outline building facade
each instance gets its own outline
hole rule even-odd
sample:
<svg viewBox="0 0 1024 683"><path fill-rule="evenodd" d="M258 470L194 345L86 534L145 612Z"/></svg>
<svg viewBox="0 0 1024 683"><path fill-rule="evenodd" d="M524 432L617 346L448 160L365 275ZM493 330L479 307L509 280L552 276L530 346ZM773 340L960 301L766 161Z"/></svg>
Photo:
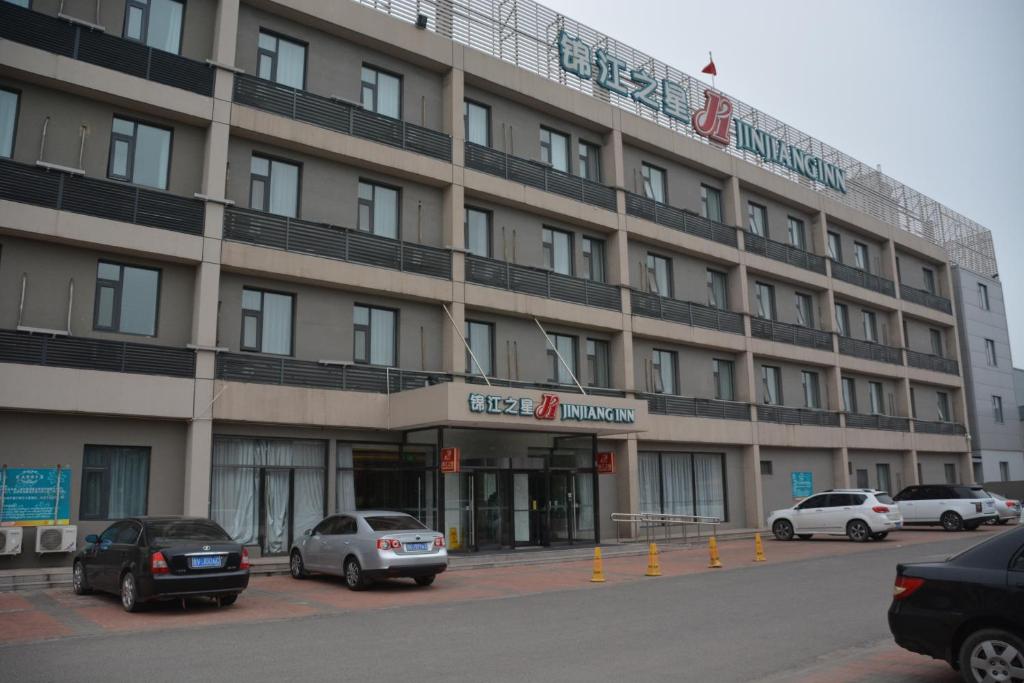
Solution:
<svg viewBox="0 0 1024 683"><path fill-rule="evenodd" d="M256 552L274 556L325 513L354 508L400 508L445 531L455 551L614 539L610 513L648 511L719 518L725 527L760 527L768 510L791 504L805 487L872 486L895 490L914 482L972 480L952 270L945 251L904 224L842 200L842 176L790 149L787 163L807 171L799 182L775 170L782 157L751 161L642 109L624 110L618 94L568 88L556 31L546 54L549 76L465 45L462 18L431 13L424 26L347 0L152 0L141 3L25 0L0 3L0 444L0 464L71 470L70 520L82 537L129 513L210 515ZM67 556L36 554L29 529L21 556L0 557L5 567L67 563ZM665 111L678 95L671 83L660 90ZM745 141L755 150L771 142L757 135Z"/></svg>

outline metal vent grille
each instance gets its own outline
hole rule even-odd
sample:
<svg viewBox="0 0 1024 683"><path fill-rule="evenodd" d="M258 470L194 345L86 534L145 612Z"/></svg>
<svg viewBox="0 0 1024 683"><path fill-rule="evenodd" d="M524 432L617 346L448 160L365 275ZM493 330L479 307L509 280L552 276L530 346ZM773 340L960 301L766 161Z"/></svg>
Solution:
<svg viewBox="0 0 1024 683"><path fill-rule="evenodd" d="M39 544L42 549L50 551L61 549L63 534L61 530L52 528L50 529L46 529L40 532Z"/></svg>

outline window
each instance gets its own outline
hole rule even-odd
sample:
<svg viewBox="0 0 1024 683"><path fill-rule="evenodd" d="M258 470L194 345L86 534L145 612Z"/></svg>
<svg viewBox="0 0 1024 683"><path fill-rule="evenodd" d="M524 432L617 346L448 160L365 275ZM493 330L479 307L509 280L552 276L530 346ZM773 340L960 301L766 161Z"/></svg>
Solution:
<svg viewBox="0 0 1024 683"><path fill-rule="evenodd" d="M11 158L13 154L14 139L19 103L19 93L4 89L0 89L0 158Z"/></svg>
<svg viewBox="0 0 1024 683"><path fill-rule="evenodd" d="M364 64L361 71L361 101L364 109L388 117L397 119L401 118L401 76L382 71Z"/></svg>
<svg viewBox="0 0 1024 683"><path fill-rule="evenodd" d="M885 414L883 395L883 385L879 382L873 381L869 381L868 385L869 393L870 414L877 415L881 415Z"/></svg>
<svg viewBox="0 0 1024 683"><path fill-rule="evenodd" d="M904 346L910 348L910 338L909 331L906 319L902 319L902 331Z"/></svg>
<svg viewBox="0 0 1024 683"><path fill-rule="evenodd" d="M244 288L242 298L242 334L241 349L245 350L282 355L291 355L292 327L293 295L254 289Z"/></svg>
<svg viewBox="0 0 1024 683"><path fill-rule="evenodd" d="M957 479L956 464L952 463L945 463L944 466L945 483L950 484L957 484Z"/></svg>
<svg viewBox="0 0 1024 683"><path fill-rule="evenodd" d="M854 242L855 267L866 272L870 272L869 259L869 254L867 245L859 242Z"/></svg>
<svg viewBox="0 0 1024 683"><path fill-rule="evenodd" d="M541 126L540 131L540 141L541 163L549 165L554 169L565 173L569 173L569 161L570 139L567 135Z"/></svg>
<svg viewBox="0 0 1024 683"><path fill-rule="evenodd" d="M1009 461L1000 461L999 463L1000 481L1010 481L1009 465Z"/></svg>
<svg viewBox="0 0 1024 683"><path fill-rule="evenodd" d="M760 460L760 473L763 475L773 475L773 461L765 460Z"/></svg>
<svg viewBox="0 0 1024 683"><path fill-rule="evenodd" d="M720 359L712 359L713 373L713 378L715 386L715 399L720 400L731 401L735 400L734 395L734 365L733 361Z"/></svg>
<svg viewBox="0 0 1024 683"><path fill-rule="evenodd" d="M916 467L917 479L918 483L923 483L923 470L921 462L918 462ZM913 495L916 491L912 491L910 496L904 499L913 499Z"/></svg>
<svg viewBox="0 0 1024 683"><path fill-rule="evenodd" d="M916 396L916 392L914 387L910 387L910 401L911 417L917 420Z"/></svg>
<svg viewBox="0 0 1024 683"><path fill-rule="evenodd" d="M572 234L566 231L545 227L542 231L542 237L543 243L542 248L545 264L553 272L569 276L573 275L572 240Z"/></svg>
<svg viewBox="0 0 1024 683"><path fill-rule="evenodd" d="M941 331L936 329L930 328L929 332L931 349L932 354L940 357L944 355L943 341Z"/></svg>
<svg viewBox="0 0 1024 683"><path fill-rule="evenodd" d="M800 293L795 293L795 303L797 318L797 324L801 326L814 328L813 298L809 295Z"/></svg>
<svg viewBox="0 0 1024 683"><path fill-rule="evenodd" d="M366 306L357 304L354 308L354 359L355 363L393 367L397 367L397 311L390 309Z"/></svg>
<svg viewBox="0 0 1024 683"><path fill-rule="evenodd" d="M278 215L294 218L298 216L300 167L296 164L260 156L253 154L251 161L250 208Z"/></svg>
<svg viewBox="0 0 1024 683"><path fill-rule="evenodd" d="M180 50L184 4L176 0L128 0L126 4L123 32L123 37L165 51L178 54Z"/></svg>
<svg viewBox="0 0 1024 683"><path fill-rule="evenodd" d="M595 282L605 282L605 242L591 237L583 237L582 241L583 277Z"/></svg>
<svg viewBox="0 0 1024 683"><path fill-rule="evenodd" d="M108 168L108 177L158 189L167 189L172 132L168 129L145 124L115 116L113 119Z"/></svg>
<svg viewBox="0 0 1024 683"><path fill-rule="evenodd" d="M877 486L878 490L889 492L893 491L892 486L890 465L886 463L876 464L876 472Z"/></svg>
<svg viewBox="0 0 1024 683"><path fill-rule="evenodd" d="M978 287L979 305L984 310L990 310L990 305L987 285L978 282Z"/></svg>
<svg viewBox="0 0 1024 683"><path fill-rule="evenodd" d="M640 500L640 511L646 512L708 516L726 520L725 455L718 453L676 453L640 452L638 456Z"/></svg>
<svg viewBox="0 0 1024 683"><path fill-rule="evenodd" d="M549 381L560 384L573 384L573 376L577 373L576 352L576 337L562 334L548 334L553 348L549 346L548 350L550 374Z"/></svg>
<svg viewBox="0 0 1024 683"><path fill-rule="evenodd" d="M601 182L600 155L600 146L580 140L578 150L578 163L579 161L578 176L594 182Z"/></svg>
<svg viewBox="0 0 1024 683"><path fill-rule="evenodd" d="M3 0L9 3L21 7L31 9L31 0Z"/></svg>
<svg viewBox="0 0 1024 683"><path fill-rule="evenodd" d="M676 395L677 391L676 380L677 376L676 367L676 353L672 351L652 349L652 369L654 393Z"/></svg>
<svg viewBox="0 0 1024 683"><path fill-rule="evenodd" d="M932 294L937 294L934 271L928 268L922 267L922 273L925 292L926 291Z"/></svg>
<svg viewBox="0 0 1024 683"><path fill-rule="evenodd" d="M660 168L644 162L641 167L641 173L643 181L644 196L660 203L667 203L667 176L666 171Z"/></svg>
<svg viewBox="0 0 1024 683"><path fill-rule="evenodd" d="M492 233L491 225L492 221L492 215L490 211L466 207L465 212L465 234L466 248L469 253L477 256L489 258L492 253L491 237Z"/></svg>
<svg viewBox="0 0 1024 683"><path fill-rule="evenodd" d="M715 188L701 184L701 216L717 222L722 222L722 198L721 191Z"/></svg>
<svg viewBox="0 0 1024 683"><path fill-rule="evenodd" d="M771 366L762 366L762 383L763 397L762 402L767 405L782 405L782 398L781 372L780 368Z"/></svg>
<svg viewBox="0 0 1024 683"><path fill-rule="evenodd" d="M707 269L706 279L708 292L708 305L719 310L728 310L727 281L727 275L723 272L711 269Z"/></svg>
<svg viewBox="0 0 1024 683"><path fill-rule="evenodd" d="M842 261L842 243L840 234L832 231L828 231L827 236L827 246L829 259L841 263Z"/></svg>
<svg viewBox="0 0 1024 683"><path fill-rule="evenodd" d="M820 409L821 405L818 373L810 371L802 371L802 385L804 397L804 407L814 409Z"/></svg>
<svg viewBox="0 0 1024 683"><path fill-rule="evenodd" d="M878 335L876 314L874 312L866 310L862 310L863 322L863 327L864 337L867 341L874 342L878 342Z"/></svg>
<svg viewBox="0 0 1024 683"><path fill-rule="evenodd" d="M806 242L804 224L802 220L790 216L787 219L787 226L789 242L795 248L806 251Z"/></svg>
<svg viewBox="0 0 1024 683"><path fill-rule="evenodd" d="M842 303L835 303L835 314L836 318L837 332L840 336L847 337L850 335L849 316L847 305Z"/></svg>
<svg viewBox="0 0 1024 683"><path fill-rule="evenodd" d="M986 360L988 365L993 367L997 366L997 360L995 342L991 339L985 339Z"/></svg>
<svg viewBox="0 0 1024 683"><path fill-rule="evenodd" d="M646 258L647 282L650 291L665 297L672 297L673 283L671 268L671 260L665 257L659 256L654 254L648 253Z"/></svg>
<svg viewBox="0 0 1024 683"><path fill-rule="evenodd" d="M258 74L260 78L273 81L277 83L302 90L305 86L306 48L305 44L283 37L261 29L258 40Z"/></svg>
<svg viewBox="0 0 1024 683"><path fill-rule="evenodd" d="M490 146L490 132L491 128L490 121L491 110L488 106L464 99L464 112L465 134L466 141L483 146Z"/></svg>
<svg viewBox="0 0 1024 683"><path fill-rule="evenodd" d="M752 202L748 202L748 229L750 233L762 237L766 237L768 224L766 207Z"/></svg>
<svg viewBox="0 0 1024 683"><path fill-rule="evenodd" d="M936 392L938 421L949 422L950 420L950 415L948 394L944 392Z"/></svg>
<svg viewBox="0 0 1024 683"><path fill-rule="evenodd" d="M389 238L398 238L400 189L366 181L360 181L358 188L358 207L357 226L358 230Z"/></svg>
<svg viewBox="0 0 1024 683"><path fill-rule="evenodd" d="M768 284L757 282L755 285L755 298L757 306L757 313L758 317L768 320L775 320L776 314L774 292L774 286Z"/></svg>
<svg viewBox="0 0 1024 683"><path fill-rule="evenodd" d="M897 283L902 283L902 273L900 257L896 255L895 259L897 280Z"/></svg>
<svg viewBox="0 0 1024 683"><path fill-rule="evenodd" d="M1002 399L1000 396L992 395L993 414L995 422L999 423L1003 423L1004 419Z"/></svg>
<svg viewBox="0 0 1024 683"><path fill-rule="evenodd" d="M609 346L607 340L587 339L587 351L588 386L610 388Z"/></svg>
<svg viewBox="0 0 1024 683"><path fill-rule="evenodd" d="M466 354L466 372L470 374L476 374L482 371L486 375L490 376L494 374L494 325L490 323L466 320L466 340L469 348ZM479 366L474 363L472 356L475 356ZM472 355L468 351L472 349Z"/></svg>
<svg viewBox="0 0 1024 683"><path fill-rule="evenodd" d="M856 386L854 378L844 377L841 379L842 391L843 410L849 413L857 413Z"/></svg>
<svg viewBox="0 0 1024 683"><path fill-rule="evenodd" d="M155 336L156 332L160 279L160 271L156 269L131 266L108 262L99 261L97 271L94 310L94 330L149 336Z"/></svg>
<svg viewBox="0 0 1024 683"><path fill-rule="evenodd" d="M104 520L143 515L147 513L150 448L141 447L86 445L84 454L81 498L79 516L81 520Z"/></svg>

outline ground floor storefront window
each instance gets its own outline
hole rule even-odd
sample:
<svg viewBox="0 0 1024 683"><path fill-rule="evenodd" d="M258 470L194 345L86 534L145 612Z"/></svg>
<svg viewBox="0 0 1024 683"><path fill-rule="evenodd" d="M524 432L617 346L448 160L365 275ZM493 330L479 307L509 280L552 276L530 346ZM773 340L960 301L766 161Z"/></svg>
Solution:
<svg viewBox="0 0 1024 683"><path fill-rule="evenodd" d="M715 517L726 521L725 455L717 453L654 452L639 452L640 510L644 512Z"/></svg>
<svg viewBox="0 0 1024 683"><path fill-rule="evenodd" d="M435 449L428 445L402 444L355 444L338 442L337 447L337 508L339 512L358 510L393 510L407 513L432 528L437 528L436 505L436 464Z"/></svg>

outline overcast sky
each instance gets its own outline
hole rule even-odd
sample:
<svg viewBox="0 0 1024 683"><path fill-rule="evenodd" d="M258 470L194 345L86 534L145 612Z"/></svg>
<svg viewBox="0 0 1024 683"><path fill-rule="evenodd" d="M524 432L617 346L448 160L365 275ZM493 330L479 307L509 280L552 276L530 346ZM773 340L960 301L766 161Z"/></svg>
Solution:
<svg viewBox="0 0 1024 683"><path fill-rule="evenodd" d="M708 50L713 51L719 88L872 166L880 163L885 173L989 228L993 233L1008 313L1014 365L1024 368L1024 219L1012 207L1024 204L1024 2L1018 0L856 0L694 1L646 0L540 0L544 4L695 76L706 63Z"/></svg>

